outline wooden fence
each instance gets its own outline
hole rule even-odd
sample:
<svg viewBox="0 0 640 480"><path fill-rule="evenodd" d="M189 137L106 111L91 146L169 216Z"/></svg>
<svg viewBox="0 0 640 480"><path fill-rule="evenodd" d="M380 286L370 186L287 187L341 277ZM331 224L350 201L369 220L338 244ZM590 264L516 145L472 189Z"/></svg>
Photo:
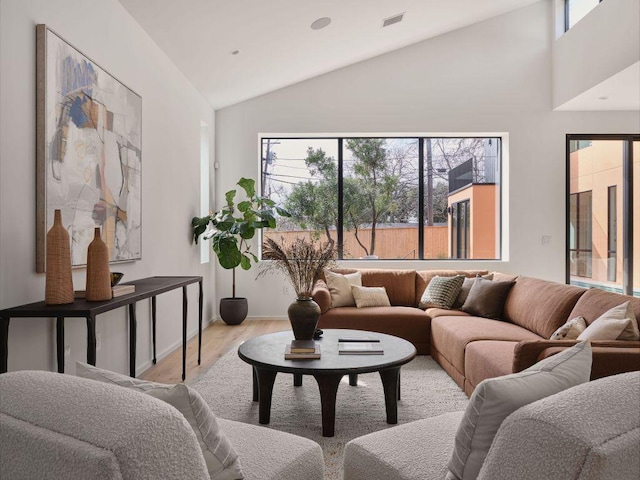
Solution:
<svg viewBox="0 0 640 480"><path fill-rule="evenodd" d="M376 227L376 241L374 253L379 259L418 259L418 228L413 226L406 227ZM437 259L448 258L448 226L431 226L424 228L425 243L424 248L424 259ZM353 231L344 231L344 258L362 258L367 254L358 243ZM291 242L297 237L309 239L313 232L305 230L291 231L281 231L265 230L265 236L279 242L283 238L285 242ZM371 237L371 229L367 228L358 231L358 238L368 249ZM331 231L333 239L337 241L337 232ZM319 240L326 241L326 237L323 233Z"/></svg>

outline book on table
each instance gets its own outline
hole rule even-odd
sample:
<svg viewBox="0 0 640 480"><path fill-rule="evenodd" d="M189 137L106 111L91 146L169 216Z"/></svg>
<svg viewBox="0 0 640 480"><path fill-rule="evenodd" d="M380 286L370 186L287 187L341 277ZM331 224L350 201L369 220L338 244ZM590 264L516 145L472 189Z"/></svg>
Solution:
<svg viewBox="0 0 640 480"><path fill-rule="evenodd" d="M316 344L314 340L292 340L291 343L290 353L314 353L315 351Z"/></svg>
<svg viewBox="0 0 640 480"><path fill-rule="evenodd" d="M351 355L384 354L384 351L380 342L364 342L359 341L355 342L338 342L338 348L339 354L344 355Z"/></svg>
<svg viewBox="0 0 640 480"><path fill-rule="evenodd" d="M379 344L380 340L372 337L360 336L356 336L352 337L341 337L337 340L340 342L375 342Z"/></svg>
<svg viewBox="0 0 640 480"><path fill-rule="evenodd" d="M287 360L306 360L321 359L320 345L316 344L313 352L292 353L291 348L292 348L291 344L287 344L285 349L284 358Z"/></svg>
<svg viewBox="0 0 640 480"><path fill-rule="evenodd" d="M124 295L135 293L135 285L128 285L124 284L122 285L117 285L112 288L112 298L115 298ZM81 299L86 298L86 290L75 290L74 294L74 298Z"/></svg>

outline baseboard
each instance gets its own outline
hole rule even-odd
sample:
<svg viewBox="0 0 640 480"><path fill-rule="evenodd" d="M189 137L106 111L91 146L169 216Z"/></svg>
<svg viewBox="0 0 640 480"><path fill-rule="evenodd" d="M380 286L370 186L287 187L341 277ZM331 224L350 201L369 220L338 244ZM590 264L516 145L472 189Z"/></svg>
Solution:
<svg viewBox="0 0 640 480"><path fill-rule="evenodd" d="M156 353L156 359L158 362L170 354L177 349L182 347L182 339L179 339L161 351ZM147 370L153 366L152 358L140 365L136 367L136 377L138 377ZM198 334L198 327L196 327L191 331L187 331L187 342ZM207 321L203 321L203 330L212 323L218 319L214 318Z"/></svg>

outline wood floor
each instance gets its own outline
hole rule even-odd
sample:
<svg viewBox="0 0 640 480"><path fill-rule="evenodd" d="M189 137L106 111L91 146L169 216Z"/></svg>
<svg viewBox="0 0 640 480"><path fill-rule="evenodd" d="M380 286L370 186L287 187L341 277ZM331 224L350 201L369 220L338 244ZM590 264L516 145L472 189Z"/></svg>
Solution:
<svg viewBox="0 0 640 480"><path fill-rule="evenodd" d="M207 370L220 358L229 351L238 347L246 339L261 335L290 329L290 323L286 320L246 320L239 325L231 326L227 325L221 320L217 320L202 331L202 344L201 365L197 365L198 343L198 338L196 334L187 344L186 376L185 383L191 381ZM182 349L179 347L143 373L140 378L161 383L175 384L181 382L182 368Z"/></svg>

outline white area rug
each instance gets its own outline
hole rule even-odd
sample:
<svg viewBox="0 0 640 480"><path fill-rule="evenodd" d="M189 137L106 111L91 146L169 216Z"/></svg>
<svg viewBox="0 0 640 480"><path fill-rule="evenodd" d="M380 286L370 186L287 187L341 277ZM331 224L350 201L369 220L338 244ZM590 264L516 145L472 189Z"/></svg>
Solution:
<svg viewBox="0 0 640 480"><path fill-rule="evenodd" d="M302 436L318 442L323 449L325 461L325 479L342 480L343 446L353 438L393 426L386 423L384 397L379 373L360 374L357 387L350 387L345 376L337 392L335 437L322 437L320 398L317 384L312 376L304 376L302 387L293 387L293 375L279 373L276 378L272 398L271 421L268 427ZM419 356L411 362L403 366L401 372L401 399L398 403L398 424L453 411L464 410L469 399L447 374L428 356ZM224 356L192 384L209 404L215 414L223 418L258 425L258 403L252 401L252 367L241 360L233 350Z"/></svg>

